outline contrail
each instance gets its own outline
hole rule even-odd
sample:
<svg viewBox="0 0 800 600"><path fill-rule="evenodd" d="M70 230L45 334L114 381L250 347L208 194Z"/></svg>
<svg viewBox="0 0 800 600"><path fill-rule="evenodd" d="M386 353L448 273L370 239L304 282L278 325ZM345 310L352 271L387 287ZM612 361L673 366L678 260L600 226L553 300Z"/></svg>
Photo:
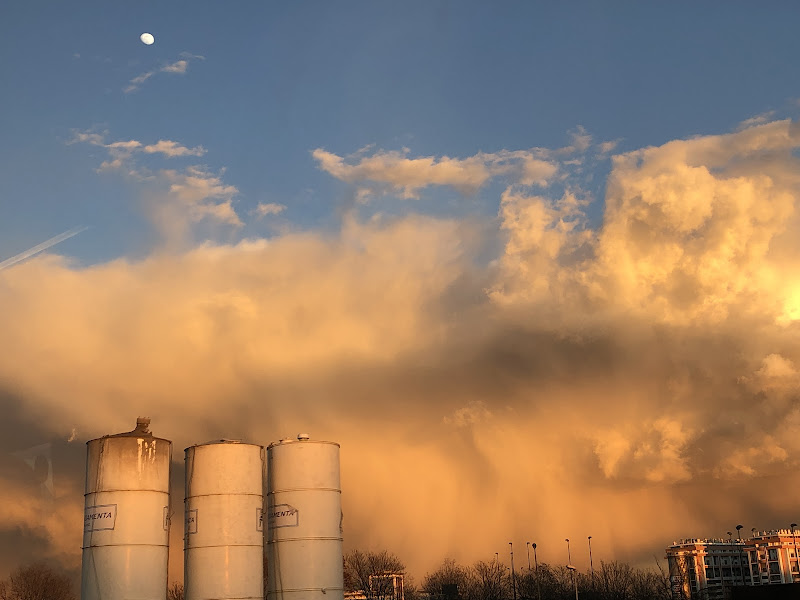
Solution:
<svg viewBox="0 0 800 600"><path fill-rule="evenodd" d="M74 228L51 238L25 251L5 260L0 263L0 271L12 266L29 258L51 247L84 231L89 228L84 226Z"/></svg>

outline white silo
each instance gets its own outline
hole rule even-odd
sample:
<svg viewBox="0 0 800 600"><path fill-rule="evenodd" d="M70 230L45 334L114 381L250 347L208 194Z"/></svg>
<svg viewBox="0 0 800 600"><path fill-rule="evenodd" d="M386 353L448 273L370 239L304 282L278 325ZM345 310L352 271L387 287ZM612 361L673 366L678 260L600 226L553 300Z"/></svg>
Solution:
<svg viewBox="0 0 800 600"><path fill-rule="evenodd" d="M172 442L154 437L149 430L150 418L139 418L133 431L87 441L87 451L81 594L82 600L166 600L168 566L169 508L170 504L169 489Z"/></svg>
<svg viewBox="0 0 800 600"><path fill-rule="evenodd" d="M267 525L268 600L334 600L343 598L342 519L339 456L339 445L333 442L311 441L306 434L300 434L296 440L290 439L270 444L267 451Z"/></svg>
<svg viewBox="0 0 800 600"><path fill-rule="evenodd" d="M186 600L264 599L263 578L264 545L263 526L263 501L265 454L264 447L231 440L221 440L185 448L186 476L184 591Z"/></svg>

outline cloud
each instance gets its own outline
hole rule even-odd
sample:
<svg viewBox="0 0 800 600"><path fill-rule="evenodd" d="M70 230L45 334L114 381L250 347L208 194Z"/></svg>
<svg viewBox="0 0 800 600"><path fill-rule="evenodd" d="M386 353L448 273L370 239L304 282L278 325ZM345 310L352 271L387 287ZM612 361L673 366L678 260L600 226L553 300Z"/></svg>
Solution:
<svg viewBox="0 0 800 600"><path fill-rule="evenodd" d="M138 164L135 159L138 154L155 155L167 158L196 157L203 156L207 152L202 146L188 147L171 140L160 140L153 144L145 144L136 140L125 140L106 143L104 133L75 131L71 143L82 142L107 149L109 157L98 166L98 172L120 172L141 189L148 214L166 241L173 243L182 243L186 240L190 226L203 221L238 227L243 225L233 206L238 190L235 186L222 182L221 173L214 173L204 166L191 165L181 169L161 169L153 171Z"/></svg>
<svg viewBox="0 0 800 600"><path fill-rule="evenodd" d="M74 130L72 139L67 142L69 144L81 142L99 146L105 146L104 136L98 133L86 131L80 131Z"/></svg>
<svg viewBox="0 0 800 600"><path fill-rule="evenodd" d="M788 380L793 386L797 381L797 377L798 373L791 360L785 358L779 354L774 353L763 358L763 367L755 373L761 380L770 384L773 382L784 382Z"/></svg>
<svg viewBox="0 0 800 600"><path fill-rule="evenodd" d="M264 217L270 215L277 215L285 211L286 207L285 205L277 203L259 203L254 211L256 215L260 217Z"/></svg>
<svg viewBox="0 0 800 600"><path fill-rule="evenodd" d="M443 421L445 425L450 425L458 428L472 426L476 425L491 418L492 414L483 402L478 400L473 400L463 407L456 410L452 415L443 417Z"/></svg>
<svg viewBox="0 0 800 600"><path fill-rule="evenodd" d="M158 73L177 74L182 75L186 73L191 60L204 60L204 56L190 54L185 52L180 54L182 58L173 62L165 64L159 68L147 71L131 79L128 85L122 90L127 94L138 90L142 84Z"/></svg>
<svg viewBox="0 0 800 600"><path fill-rule="evenodd" d="M201 146L190 148L170 140L159 140L154 144L145 145L135 140L124 140L106 143L105 139L106 133L99 133L87 131L74 131L72 139L67 143L86 143L105 148L117 159L121 162L135 153L142 152L149 154L161 154L166 157L203 156L207 151Z"/></svg>
<svg viewBox="0 0 800 600"><path fill-rule="evenodd" d="M492 178L506 176L525 185L546 186L559 170L557 164L541 157L542 153L535 151L503 151L495 153L480 153L468 158L432 157L408 158L408 151L377 151L368 156L362 152L345 158L319 148L311 153L321 169L336 178L351 183L364 182L387 186L393 192L404 198L418 198L420 190L429 186L450 186L464 194L474 194Z"/></svg>
<svg viewBox="0 0 800 600"><path fill-rule="evenodd" d="M124 93L130 93L139 89L141 85L149 79L155 74L160 71L149 71L141 74L137 76L130 80L129 85L123 88Z"/></svg>
<svg viewBox="0 0 800 600"><path fill-rule="evenodd" d="M715 472L718 477L729 478L734 478L738 476L751 477L755 476L769 468L772 463L785 463L789 456L787 452L773 436L767 435L764 439L759 441L758 445L734 449L731 455L725 459Z"/></svg>
<svg viewBox="0 0 800 600"><path fill-rule="evenodd" d="M189 148L182 146L176 142L168 140L159 140L156 144L144 146L143 151L150 154L156 153L160 153L168 157L191 156L201 156L207 152L201 145L194 148Z"/></svg>
<svg viewBox="0 0 800 600"><path fill-rule="evenodd" d="M794 277L778 282L796 246L797 160L791 152L800 142L796 124L783 120L732 134L677 141L616 156L607 183L604 221L600 231L587 231L581 224L580 211L569 220L554 201L507 192L500 209L511 242L501 260L506 274L495 294L496 301L536 301L569 295L584 305L637 314L663 322L686 324L697 321L723 322L732 317L784 319L793 309L797 286ZM550 274L541 275L540 263L553 269Z"/></svg>
<svg viewBox="0 0 800 600"><path fill-rule="evenodd" d="M47 498L40 493L23 466L15 465L13 472L8 468L14 460L9 457L4 457L0 462L4 463L2 490L0 496L4 509L0 515L0 539L15 531L23 530L23 537L36 538L45 552L36 556L26 556L30 562L47 559L60 561L66 568L75 569L79 563L74 548L80 547L82 530L69 525L81 517L82 501L82 490L79 481L64 481L55 498ZM10 562L21 558L19 554L13 557L6 557L6 561Z"/></svg>
<svg viewBox="0 0 800 600"><path fill-rule="evenodd" d="M162 175L169 183L169 195L174 198L189 211L192 220L198 221L206 217L210 217L219 222L238 226L242 224L232 207L233 197L239 192L235 186L224 184L219 176L213 174L201 167L191 166L182 172L168 170L162 171Z"/></svg>
<svg viewBox="0 0 800 600"><path fill-rule="evenodd" d="M599 151L601 155L605 155L610 153L614 151L620 142L622 140L613 140L600 143L598 146Z"/></svg>
<svg viewBox="0 0 800 600"><path fill-rule="evenodd" d="M600 433L595 444L595 452L604 475L609 478L623 477L634 477L656 483L664 482L675 483L690 479L692 475L688 463L686 454L691 437L691 432L685 432L681 421L668 418L662 418L646 423L640 423L637 427L624 432L614 431Z"/></svg>
<svg viewBox="0 0 800 600"><path fill-rule="evenodd" d="M775 115L775 110L771 111L768 111L747 119L746 119L740 123L738 128L740 130L755 126L762 125L769 122Z"/></svg>
<svg viewBox="0 0 800 600"><path fill-rule="evenodd" d="M182 59L166 65L159 72L183 74L185 73L188 65L188 61Z"/></svg>
<svg viewBox="0 0 800 600"><path fill-rule="evenodd" d="M579 125L575 130L569 133L571 144L558 150L558 152L563 154L582 153L589 149L592 144L593 137L588 133L584 127Z"/></svg>
<svg viewBox="0 0 800 600"><path fill-rule="evenodd" d="M800 484L799 312L797 125L780 120L720 136L703 136L621 154L613 158L602 207L572 184L531 190L519 183L522 160L514 160L508 175L492 174L493 161L474 159L494 177L509 177L495 219L488 223L420 217L345 219L339 231L282 231L269 239L202 245L81 268L58 256L43 256L0 272L0 383L20 395L23 410L2 427L12 432L27 423L66 437L75 428L83 439L129 429L135 415L150 414L155 433L174 440L176 448L223 436L265 443L302 431L341 443L346 547L393 550L419 578L447 556L469 563L536 532L540 561L560 561L564 538L590 535L599 555L648 562L674 538L710 535L744 519L763 530L793 520L797 505L786 491ZM463 180L434 169L443 159L413 159L365 150L361 158L322 157L333 171L356 182L382 181L400 193ZM220 205L221 220L236 192L217 171L196 167L152 173L153 200L181 210L184 219L205 218L203 204ZM593 209L603 214L599 227L586 215ZM496 237L502 241L487 261L486 252ZM33 528L34 515L18 517ZM88 133L86 143L106 144Z"/></svg>

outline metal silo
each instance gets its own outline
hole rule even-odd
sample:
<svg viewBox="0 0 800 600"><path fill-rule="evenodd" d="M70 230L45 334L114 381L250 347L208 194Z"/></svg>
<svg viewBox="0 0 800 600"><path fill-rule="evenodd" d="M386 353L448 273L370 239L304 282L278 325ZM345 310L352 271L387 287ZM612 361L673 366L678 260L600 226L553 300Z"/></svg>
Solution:
<svg viewBox="0 0 800 600"><path fill-rule="evenodd" d="M333 442L311 441L306 434L300 434L296 440L290 439L270 444L267 451L268 461L267 518L268 600L333 600L343 598L342 519L339 456L339 445Z"/></svg>
<svg viewBox="0 0 800 600"><path fill-rule="evenodd" d="M232 440L221 440L185 448L186 479L184 583L186 600L263 599L263 568L264 548L263 525L263 501L265 454L263 447Z"/></svg>
<svg viewBox="0 0 800 600"><path fill-rule="evenodd" d="M150 418L139 418L133 431L87 441L87 451L81 596L82 600L165 600L168 580L169 486L172 442L153 436L149 429Z"/></svg>

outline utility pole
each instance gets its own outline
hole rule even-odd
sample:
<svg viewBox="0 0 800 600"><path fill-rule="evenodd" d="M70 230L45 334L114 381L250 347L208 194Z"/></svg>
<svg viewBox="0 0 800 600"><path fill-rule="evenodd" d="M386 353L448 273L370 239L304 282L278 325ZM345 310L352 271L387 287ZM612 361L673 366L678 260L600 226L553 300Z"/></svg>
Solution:
<svg viewBox="0 0 800 600"><path fill-rule="evenodd" d="M537 587L537 594L538 600L541 600L541 593L539 577L538 570L538 562L536 550L537 549L537 545L535 542L531 544L534 552L535 575Z"/></svg>
<svg viewBox="0 0 800 600"><path fill-rule="evenodd" d="M577 582L575 572L576 568L572 565L571 560L570 542L569 538L564 538L567 544L568 550L568 563L567 568L571 573L573 582L575 589L576 600L578 600L578 595Z"/></svg>
<svg viewBox="0 0 800 600"><path fill-rule="evenodd" d="M574 583L575 597L576 600L579 600L578 596L578 592L577 581L575 575L576 568L572 565L568 565L567 567L570 572L572 573L573 583Z"/></svg>
<svg viewBox="0 0 800 600"><path fill-rule="evenodd" d="M513 600L517 600L516 586L515 577L514 564L513 543L509 541L510 550L511 564L512 578Z"/></svg>

